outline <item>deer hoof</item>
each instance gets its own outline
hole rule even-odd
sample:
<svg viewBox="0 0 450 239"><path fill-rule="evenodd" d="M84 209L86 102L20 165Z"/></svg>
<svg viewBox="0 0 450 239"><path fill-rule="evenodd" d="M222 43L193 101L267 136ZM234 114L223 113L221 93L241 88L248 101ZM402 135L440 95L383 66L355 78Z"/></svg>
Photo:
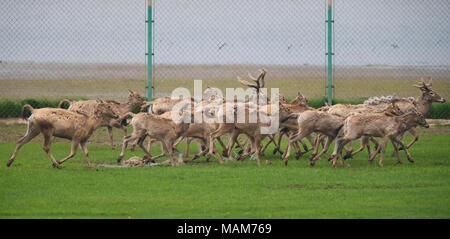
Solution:
<svg viewBox="0 0 450 239"><path fill-rule="evenodd" d="M52 164L53 168L62 169L62 167L58 164L60 163L55 163L57 164Z"/></svg>
<svg viewBox="0 0 450 239"><path fill-rule="evenodd" d="M353 152L349 151L343 156L343 160L345 160L351 158L352 158L352 153Z"/></svg>

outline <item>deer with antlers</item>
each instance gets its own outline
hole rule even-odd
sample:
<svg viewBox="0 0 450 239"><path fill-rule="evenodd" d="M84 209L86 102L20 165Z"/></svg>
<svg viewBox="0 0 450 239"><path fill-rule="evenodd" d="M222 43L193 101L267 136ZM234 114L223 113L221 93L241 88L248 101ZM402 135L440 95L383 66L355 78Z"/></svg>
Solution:
<svg viewBox="0 0 450 239"><path fill-rule="evenodd" d="M422 78L418 84L412 85L419 89L423 94L416 100L410 100L409 98L395 99L397 105L403 112L407 112L411 110L411 108L415 108L420 113L425 116L427 115L431 108L432 104L436 102L439 103L444 103L447 101L440 96L437 92L432 89L432 79L430 78L426 80ZM408 149L417 141L419 137L416 131L415 127L411 127L408 131L414 138L409 143L404 146ZM384 105L389 104L391 100L387 102L380 101L376 105L375 103L375 107ZM369 98L366 102L370 102L375 98ZM403 136L404 132L399 136L400 138ZM400 147L399 150L403 150L403 147Z"/></svg>

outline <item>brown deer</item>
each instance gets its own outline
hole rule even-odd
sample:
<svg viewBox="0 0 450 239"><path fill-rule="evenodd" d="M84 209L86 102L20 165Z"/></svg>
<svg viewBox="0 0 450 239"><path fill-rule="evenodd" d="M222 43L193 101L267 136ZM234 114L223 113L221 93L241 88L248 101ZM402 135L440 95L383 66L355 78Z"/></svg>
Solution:
<svg viewBox="0 0 450 239"><path fill-rule="evenodd" d="M32 113L28 120L28 126L26 135L21 138L18 142L14 152L7 163L8 168L14 161L18 152L22 146L30 141L42 132L44 139L44 144L43 148L51 160L54 167L61 168L60 165L70 158L74 157L79 145L84 153L86 162L90 168L91 164L88 156L87 141L96 129L101 126L103 122L119 118L110 105L99 101L95 106L93 115L87 115L83 113L79 113L63 109L55 108L50 108L34 109L28 104L23 106L22 111L23 113L24 109L30 109ZM50 151L52 141L51 138L56 137L69 139L72 143L71 152L68 156L59 161L56 160Z"/></svg>
<svg viewBox="0 0 450 239"><path fill-rule="evenodd" d="M336 162L340 155L345 144L362 137L378 137L382 138L377 150L368 160L372 161L378 152L381 152L379 164L380 166L384 166L384 155L387 143L390 140L393 144L397 157L398 153L397 144L404 147L403 143L398 138L398 136L407 130L418 125L428 128L429 126L425 120L425 117L415 109L407 113L398 116L399 111L392 112L359 114L350 116L344 121L344 125L342 127L342 135L339 135L336 140L336 144L331 158L333 161L333 167L336 167ZM405 153L408 159L413 160L406 148Z"/></svg>
<svg viewBox="0 0 450 239"><path fill-rule="evenodd" d="M190 123L186 123L186 117L190 114L192 114L191 111L186 111L184 106L183 109L179 111L171 111L172 119L159 115L148 113L142 113L136 114L130 113L126 114L133 117L130 124L133 126L133 133L129 136L125 136L122 145L122 149L117 161L120 163L124 156L126 148L129 142L133 142L137 141L137 143L146 155L144 157L147 162L153 159L149 151L144 147L143 143L146 137L162 142L163 149L167 156L171 158L171 164L174 166L184 163L178 161L175 156L173 146L176 140L181 137L184 132L188 129ZM181 122L176 122L172 120L175 114L179 114L181 118Z"/></svg>
<svg viewBox="0 0 450 239"><path fill-rule="evenodd" d="M112 100L104 100L103 103L108 104L111 108L119 117L118 119L113 119L103 122L102 121L102 126L107 127L108 131L109 138L110 144L112 149L116 149L113 140L112 127L122 129L125 135L127 135L127 130L126 125L123 118L127 113L132 111L134 107L140 106L144 103L144 99L139 93L129 90L129 94L128 99L125 103L120 103L116 101ZM64 102L70 104L68 110L76 112L81 112L87 115L94 115L94 110L98 102L94 100L87 100L72 102L66 99L65 99L60 102L58 107L61 108Z"/></svg>

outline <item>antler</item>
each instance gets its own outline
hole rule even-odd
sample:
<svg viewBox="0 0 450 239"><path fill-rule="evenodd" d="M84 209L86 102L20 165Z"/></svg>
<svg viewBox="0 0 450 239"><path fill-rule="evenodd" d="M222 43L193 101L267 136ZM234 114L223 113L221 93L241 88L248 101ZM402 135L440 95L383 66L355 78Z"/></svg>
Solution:
<svg viewBox="0 0 450 239"><path fill-rule="evenodd" d="M248 87L254 88L257 89L258 87L258 85L254 83L244 80L243 80L238 76L237 78L240 83Z"/></svg>
<svg viewBox="0 0 450 239"><path fill-rule="evenodd" d="M253 77L250 73L248 75L250 79L254 81L254 82L255 83L244 80L243 80L238 76L237 78L241 84L242 84L248 87L255 88L259 93L259 89L264 87L265 83L264 78L267 71L265 69L261 69L259 74L257 78Z"/></svg>
<svg viewBox="0 0 450 239"><path fill-rule="evenodd" d="M425 80L422 76L420 83L419 81L419 85L413 85L414 87L426 89L430 90L432 86L432 79L431 77L427 77L429 80L427 84Z"/></svg>

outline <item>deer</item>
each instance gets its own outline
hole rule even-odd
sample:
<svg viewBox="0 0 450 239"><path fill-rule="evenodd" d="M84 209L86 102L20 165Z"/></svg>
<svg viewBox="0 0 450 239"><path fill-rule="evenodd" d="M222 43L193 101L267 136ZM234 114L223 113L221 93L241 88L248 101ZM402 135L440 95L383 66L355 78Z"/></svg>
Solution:
<svg viewBox="0 0 450 239"><path fill-rule="evenodd" d="M181 111L171 111L172 119L169 119L160 115L149 113L144 113L142 112L137 114L127 113L127 117L131 116L132 118L130 123L133 128L133 133L129 136L125 136L123 140L121 152L116 161L120 163L124 156L125 151L129 142L133 142L137 141L139 146L145 153L144 159L146 163L155 160L143 144L146 137L150 137L150 138L161 142L163 147L164 152L170 159L173 167L184 163L178 160L177 159L174 154L174 150L173 146L175 142L188 128L190 123L187 123L187 116L192 117L191 112L186 110L186 107L182 107ZM177 122L173 120L178 113L179 118ZM185 105L190 105L187 101Z"/></svg>
<svg viewBox="0 0 450 239"><path fill-rule="evenodd" d="M401 110L405 112L411 109L412 103L418 111L423 115L426 116L430 110L433 103L444 103L447 101L436 92L432 88L432 80L430 77L427 83L423 77L418 84L412 85L419 89L423 94L416 100L412 100L409 98L396 100L400 102L398 104ZM418 141L419 137L414 127L413 127L407 131L414 137L411 141L405 145L408 150L414 143ZM382 105L388 103L384 101L379 101L377 105ZM364 103L367 104L375 99L374 98L370 98ZM400 146L399 150L403 150L404 148ZM402 137L403 133L399 136Z"/></svg>
<svg viewBox="0 0 450 239"><path fill-rule="evenodd" d="M278 139L278 144L275 144L275 147L273 151L274 155L277 151L285 157L285 153L283 153L279 147L281 145L281 141L284 135L286 135L289 137L293 134L298 130L296 120L297 116L298 118L299 113L310 110L316 110L309 106L307 99L304 95L297 91L297 95L290 103L286 101L280 103L284 106L289 109L294 113L284 121L281 124L282 127L279 134ZM298 159L305 153L309 150L305 143L303 141L296 141L296 142L293 146L296 148L296 158ZM311 145L315 145L312 139L309 135L307 138ZM300 146L296 143L300 142L302 145L305 151L301 153Z"/></svg>
<svg viewBox="0 0 450 239"><path fill-rule="evenodd" d="M75 156L79 145L84 154L86 163L90 169L92 166L89 159L87 145L87 141L96 129L101 126L103 122L113 119L118 119L119 117L110 105L99 100L94 107L92 115L88 115L81 112L76 112L58 108L48 108L34 109L31 105L27 104L22 107L22 117L25 109L31 110L32 114L27 120L28 124L26 134L17 143L15 150L5 166L9 167L13 163L21 147L37 136L42 133L44 137L44 144L43 149L51 160L54 167L60 169L62 163ZM64 138L71 140L71 151L68 156L58 161L54 157L51 152L52 137Z"/></svg>
<svg viewBox="0 0 450 239"><path fill-rule="evenodd" d="M320 159L320 156L327 151L331 143L336 137L339 131L342 127L344 118L339 116L334 115L329 113L315 110L308 110L298 114L297 124L298 132L290 136L288 146L286 150L286 153L283 157L284 162L287 166L290 153L291 145L297 141L302 139L314 133L319 133L327 137L325 144L322 151L318 155L317 153L319 148L317 144L310 158L310 165L314 166L316 160Z"/></svg>
<svg viewBox="0 0 450 239"><path fill-rule="evenodd" d="M289 153L292 143L305 137L306 137L312 133L317 133L319 134L314 145L314 150L309 159L310 163L310 166L314 166L316 161L321 159L320 156L327 152L331 143L336 139L343 125L346 118L352 115L367 113L377 113L384 112L387 114L401 114L402 112L396 104L398 102L394 101L389 105L379 109L363 107L353 106L348 107L347 105L342 106L344 109L345 114L342 114L342 111L339 112L333 111L328 107L315 110L306 111L298 115L297 123L298 125L298 132L290 137L287 152ZM325 144L321 152L318 154L319 146L319 142L325 138L326 138ZM285 164L287 165L289 154L283 156ZM366 144L364 144L355 153L362 151ZM366 142L369 138L363 137L362 140ZM349 154L353 153L350 149ZM370 148L368 148L369 152L370 155Z"/></svg>
<svg viewBox="0 0 450 239"><path fill-rule="evenodd" d="M144 98L140 96L140 94L134 91L129 90L129 94L128 99L125 103L120 103L116 101L112 100L104 100L103 102L111 107L118 116L119 114L119 119L112 119L108 121L102 122L102 126L108 127L107 128L111 147L114 151L115 147L113 139L112 128L117 128L123 130L125 136L127 133L127 129L126 124L123 118L127 113L132 111L136 107L141 106L144 102ZM82 112L88 115L92 115L96 106L99 102L95 100L87 100L72 102L66 99L64 99L59 103L58 108L61 108L64 103L69 103L70 105L68 109L69 110L77 112Z"/></svg>
<svg viewBox="0 0 450 239"><path fill-rule="evenodd" d="M412 127L421 126L427 128L429 127L423 115L415 109L403 114L399 108L394 111L388 111L381 113L366 113L353 115L345 119L342 131L336 140L336 144L333 153L330 158L333 160L332 166L336 168L336 163L341 154L343 148L348 142L363 137L378 137L382 138L375 153L368 158L370 163L379 152L380 154L379 166L384 166L384 158L387 142L391 141L394 147L394 150L399 160L397 144L403 147L408 160L412 160L411 156L401 140L397 137ZM367 143L366 139L363 144Z"/></svg>
<svg viewBox="0 0 450 239"><path fill-rule="evenodd" d="M213 149L214 148L213 141L217 138L227 133L230 133L230 141L228 146L228 150L231 150L235 140L239 134L246 134L251 143L251 148L250 152L252 152L256 158L257 165L260 166L261 141L267 136L273 134L266 134L263 130L264 128L274 126L270 124L278 120L283 119L291 113L289 109L275 104L268 105L261 107L251 103L241 103L227 102L218 110L217 117L219 124L217 130L211 133L209 143L210 141L209 154L210 156L214 154ZM240 107L244 115L244 122L237 121L239 117L243 116L238 114ZM256 122L250 122L250 115L256 116ZM221 164L223 161L219 155L218 159ZM276 116L280 116L277 119Z"/></svg>

